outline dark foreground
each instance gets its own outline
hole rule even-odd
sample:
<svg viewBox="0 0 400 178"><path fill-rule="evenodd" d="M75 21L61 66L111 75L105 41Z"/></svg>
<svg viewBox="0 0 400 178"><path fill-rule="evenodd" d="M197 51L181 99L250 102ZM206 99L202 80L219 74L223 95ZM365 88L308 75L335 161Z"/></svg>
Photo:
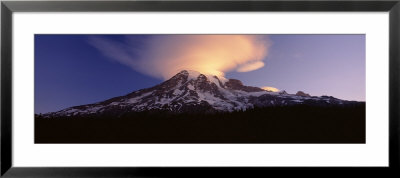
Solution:
<svg viewBox="0 0 400 178"><path fill-rule="evenodd" d="M357 106L338 107L340 106L324 107L300 106L265 108L260 108L242 112L210 114L171 114L160 112L146 112L126 114L118 118L107 116L96 116L57 118L47 118L35 117L35 143L365 143L365 103Z"/></svg>

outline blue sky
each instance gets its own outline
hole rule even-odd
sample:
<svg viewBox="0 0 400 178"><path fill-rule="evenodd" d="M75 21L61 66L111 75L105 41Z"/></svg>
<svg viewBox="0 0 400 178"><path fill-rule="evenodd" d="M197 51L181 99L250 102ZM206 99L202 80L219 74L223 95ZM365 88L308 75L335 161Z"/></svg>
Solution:
<svg viewBox="0 0 400 178"><path fill-rule="evenodd" d="M147 43L155 35L35 35L35 113L43 113L56 111L72 106L92 103L129 93L136 90L153 86L165 80L170 74L163 71L156 73L158 69L144 68L150 64L142 64L150 56L157 62L158 58L151 54L142 54L161 50L148 50L144 49ZM342 99L351 100L365 101L365 35L264 35L268 40L268 47L266 55L257 60L263 63L262 67L248 72L238 72L234 68L224 69L225 77L242 80L244 84L259 87L268 86L275 87L281 90L285 90L289 93L294 93L300 90L315 96L328 95ZM105 47L115 48L111 55L109 50L93 45L93 37L104 40ZM125 55L121 55L127 50L119 51L119 48L135 48ZM172 42L179 47L180 39ZM152 44L167 45L158 41ZM142 61L138 66L135 60Z"/></svg>

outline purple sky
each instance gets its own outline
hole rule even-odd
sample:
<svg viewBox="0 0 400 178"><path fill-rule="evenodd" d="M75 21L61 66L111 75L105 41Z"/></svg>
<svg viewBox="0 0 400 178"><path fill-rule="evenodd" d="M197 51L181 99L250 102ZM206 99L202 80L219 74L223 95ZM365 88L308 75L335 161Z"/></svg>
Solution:
<svg viewBox="0 0 400 178"><path fill-rule="evenodd" d="M301 90L316 96L327 95L336 97L341 99L352 100L365 101L365 74L366 70L365 63L365 35L268 35L273 43L270 48L269 54L265 60L265 66L258 70L245 73L232 73L227 76L246 81L246 84L256 86L263 85L272 86L291 93Z"/></svg>
<svg viewBox="0 0 400 178"><path fill-rule="evenodd" d="M92 45L89 38L96 37L102 38L117 44L129 45L139 49L150 39L156 35L35 35L35 113L45 113L60 110L68 107L101 101L112 97L124 95L135 90L153 86L164 80L136 70L130 66L115 60L112 55L104 55L104 51ZM237 72L233 70L225 72L226 78L235 78L243 81L246 85L262 87L266 86L275 87L281 90L285 90L289 93L294 93L300 90L315 96L328 95L342 99L351 100L365 101L365 35L265 35L269 40L270 46L268 50L268 54L262 61L265 65L260 69L248 72ZM130 60L136 60L143 50L137 50L127 56ZM127 38L134 40L127 43Z"/></svg>

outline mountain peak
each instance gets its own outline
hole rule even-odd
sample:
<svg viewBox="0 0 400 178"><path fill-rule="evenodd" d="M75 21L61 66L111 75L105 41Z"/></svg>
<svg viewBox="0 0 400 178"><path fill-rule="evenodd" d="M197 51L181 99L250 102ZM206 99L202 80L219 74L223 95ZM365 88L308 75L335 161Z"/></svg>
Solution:
<svg viewBox="0 0 400 178"><path fill-rule="evenodd" d="M201 75L207 76L197 71L191 70L182 70L174 76L172 78L176 77L183 76L187 77L187 80L191 80L193 79L195 80Z"/></svg>
<svg viewBox="0 0 400 178"><path fill-rule="evenodd" d="M187 75L190 73L186 70L181 70L180 72L175 75Z"/></svg>
<svg viewBox="0 0 400 178"><path fill-rule="evenodd" d="M190 70L184 69L186 70L182 70L179 72L174 76L171 78L187 78L187 81L194 80L198 80L198 79L202 80L206 80L216 84L217 85L222 85L224 84L229 80L222 76L212 75L204 73L199 72L194 70Z"/></svg>

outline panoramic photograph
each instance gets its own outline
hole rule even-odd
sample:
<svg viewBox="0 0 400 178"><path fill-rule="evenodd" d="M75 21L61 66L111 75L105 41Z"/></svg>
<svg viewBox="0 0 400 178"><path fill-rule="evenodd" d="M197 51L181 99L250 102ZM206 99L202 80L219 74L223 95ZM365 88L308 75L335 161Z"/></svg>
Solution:
<svg viewBox="0 0 400 178"><path fill-rule="evenodd" d="M284 143L315 144L344 143L366 143L366 121L365 34L186 34L106 34L102 35L80 34L35 34L34 39L34 91L34 136L36 144L72 143L129 143L133 144L148 143L241 143L246 144L257 143L280 144Z"/></svg>

